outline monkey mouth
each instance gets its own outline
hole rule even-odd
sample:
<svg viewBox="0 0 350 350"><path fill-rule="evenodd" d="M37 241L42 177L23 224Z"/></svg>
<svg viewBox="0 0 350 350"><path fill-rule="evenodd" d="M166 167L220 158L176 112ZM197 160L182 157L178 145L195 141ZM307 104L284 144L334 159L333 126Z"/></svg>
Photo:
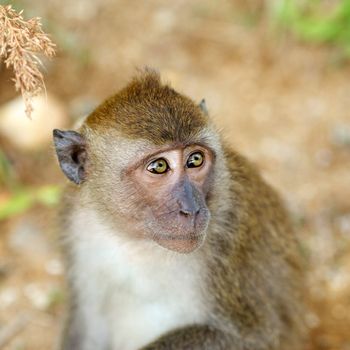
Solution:
<svg viewBox="0 0 350 350"><path fill-rule="evenodd" d="M156 236L154 240L162 247L175 252L184 254L188 254L194 251L201 246L204 240L205 233L192 233L188 234L160 234Z"/></svg>
<svg viewBox="0 0 350 350"><path fill-rule="evenodd" d="M172 240L177 241L175 240L182 241L195 240L200 239L203 235L204 234L190 233L188 234L179 234L181 235L173 234L163 234L158 237L159 238L165 240Z"/></svg>
<svg viewBox="0 0 350 350"><path fill-rule="evenodd" d="M209 212L203 212L199 214L194 222L187 220L180 223L176 220L163 220L155 227L149 227L149 237L159 245L172 251L187 254L192 252L201 246L205 239L207 229L210 215Z"/></svg>

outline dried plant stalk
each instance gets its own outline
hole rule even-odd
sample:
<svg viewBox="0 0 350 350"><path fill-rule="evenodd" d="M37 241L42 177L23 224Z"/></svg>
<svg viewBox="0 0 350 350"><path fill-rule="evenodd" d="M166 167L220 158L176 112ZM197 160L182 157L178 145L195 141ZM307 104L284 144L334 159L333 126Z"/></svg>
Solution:
<svg viewBox="0 0 350 350"><path fill-rule="evenodd" d="M55 45L43 31L41 25L39 18L33 18L25 21L22 16L23 10L18 13L13 9L11 5L5 6L0 6L0 58L4 61L6 68L12 67L14 74L14 81L16 90L21 92L25 105L25 109L26 115L30 118L33 109L32 104L32 98L45 90L43 76L39 69L42 64L37 54L41 54L48 57L53 57L55 53Z"/></svg>

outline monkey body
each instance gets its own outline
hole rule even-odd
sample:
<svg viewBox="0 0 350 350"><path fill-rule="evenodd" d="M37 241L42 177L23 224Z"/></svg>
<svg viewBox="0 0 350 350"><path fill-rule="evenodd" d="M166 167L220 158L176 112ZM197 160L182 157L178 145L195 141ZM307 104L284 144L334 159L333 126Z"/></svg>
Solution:
<svg viewBox="0 0 350 350"><path fill-rule="evenodd" d="M83 211L75 218L74 241L70 243L75 252L75 256L71 273L72 281L76 286L76 297L78 302L74 305L78 324L86 333L82 339L81 349L138 349L147 344L168 331L191 324L205 322L205 313L201 303L202 299L200 278L202 274L201 269L195 256L183 256L179 257L149 243L141 244L121 238L102 224L102 218L96 217L96 213Z"/></svg>
<svg viewBox="0 0 350 350"><path fill-rule="evenodd" d="M67 177L81 186L70 185L62 205L64 215L63 244L70 295L69 312L62 343L62 350L130 350L134 349L153 350L177 349L288 350L299 349L302 330L300 293L302 289L302 271L294 237L284 209L277 195L261 178L249 162L223 144L203 109L162 83L154 72L147 72L91 114L78 133L54 131L55 143L61 167Z"/></svg>

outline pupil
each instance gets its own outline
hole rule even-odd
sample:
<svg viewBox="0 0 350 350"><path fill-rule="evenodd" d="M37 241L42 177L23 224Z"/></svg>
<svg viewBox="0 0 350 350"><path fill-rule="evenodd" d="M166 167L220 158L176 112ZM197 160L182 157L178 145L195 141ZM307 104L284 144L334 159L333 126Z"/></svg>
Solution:
<svg viewBox="0 0 350 350"><path fill-rule="evenodd" d="M156 169L156 171L160 173L165 171L166 169L166 165L165 161L161 160L160 160L158 161L157 162L155 167Z"/></svg>

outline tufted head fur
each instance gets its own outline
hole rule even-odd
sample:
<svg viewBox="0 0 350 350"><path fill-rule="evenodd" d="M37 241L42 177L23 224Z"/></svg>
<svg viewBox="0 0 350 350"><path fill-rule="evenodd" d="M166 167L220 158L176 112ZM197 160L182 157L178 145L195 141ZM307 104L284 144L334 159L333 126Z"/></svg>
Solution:
<svg viewBox="0 0 350 350"><path fill-rule="evenodd" d="M208 121L200 106L197 106L193 101L177 92L167 84L162 84L159 74L152 70L146 69L131 81L128 85L115 95L110 98L92 113L88 118L86 122L87 126L96 130L102 127L114 128L120 131L124 136L135 139L139 138L148 140L155 144L160 145L167 143L179 143L188 142L199 132L205 127Z"/></svg>

